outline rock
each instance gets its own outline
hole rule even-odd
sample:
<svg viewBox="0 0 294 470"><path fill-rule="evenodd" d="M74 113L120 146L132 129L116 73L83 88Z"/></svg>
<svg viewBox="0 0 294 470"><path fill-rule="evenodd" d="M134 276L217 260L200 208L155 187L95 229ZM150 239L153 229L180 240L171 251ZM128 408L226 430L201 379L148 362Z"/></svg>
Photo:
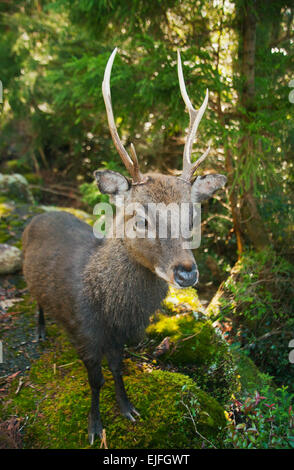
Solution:
<svg viewBox="0 0 294 470"><path fill-rule="evenodd" d="M0 274L11 274L21 270L22 266L22 251L15 247L5 244L0 244Z"/></svg>
<svg viewBox="0 0 294 470"><path fill-rule="evenodd" d="M232 394L239 388L239 384L236 367L234 360L229 350L228 345L218 330L214 328L210 319L199 313L188 312L183 314L169 315L158 313L157 314L147 329L147 335L153 342L153 351L149 351L156 357L159 357L160 362L170 364L178 370L183 371L195 380L196 384L209 393L221 403L224 404L228 403ZM158 352L158 347L162 349L162 343L168 338L168 347L163 350L159 356Z"/></svg>
<svg viewBox="0 0 294 470"><path fill-rule="evenodd" d="M114 385L110 372L105 364L103 371L105 382L101 392L101 415L105 429L108 447L112 449L147 449L194 448L211 447L211 441L217 447L221 446L222 432L226 424L225 414L222 406L208 394L198 388L193 380L182 374L158 370L145 370L130 360L125 360L124 365L124 380L129 397L141 415L134 424L119 414L115 398ZM43 355L39 360L35 361L28 376L33 387L25 387L19 395L15 396L15 388L11 394L12 399L8 412L30 417L24 438L24 443L27 448L90 448L87 437L87 416L90 405L90 393L85 369L74 353L63 342L63 352L57 350ZM194 425L191 419L185 417L188 413L186 406L193 413L199 434L195 433ZM40 404L38 417L34 422L33 419L36 414L36 403ZM100 448L99 438L94 444L94 448ZM61 369L60 366L67 363L69 367ZM57 373L53 373L55 363Z"/></svg>
<svg viewBox="0 0 294 470"><path fill-rule="evenodd" d="M14 174L10 175L6 174L0 174L0 194L11 200L23 202L32 204L34 203L34 199L29 187L27 180L22 175L18 174Z"/></svg>

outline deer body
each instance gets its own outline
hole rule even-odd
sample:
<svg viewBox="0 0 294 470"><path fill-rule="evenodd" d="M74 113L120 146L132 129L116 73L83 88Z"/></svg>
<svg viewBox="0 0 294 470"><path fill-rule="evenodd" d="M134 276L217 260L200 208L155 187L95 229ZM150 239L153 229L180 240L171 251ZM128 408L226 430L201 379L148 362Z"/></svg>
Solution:
<svg viewBox="0 0 294 470"><path fill-rule="evenodd" d="M102 241L95 238L91 227L70 214L61 212L49 212L35 217L25 230L23 236L24 274L30 291L42 308L51 315L68 331L75 346L83 358L93 358L100 349L104 355L111 337L115 337L115 342L121 346L132 341L138 341L146 328L150 316L159 306L167 291L167 283L159 278L129 256L121 240L112 240Z"/></svg>
<svg viewBox="0 0 294 470"><path fill-rule="evenodd" d="M179 215L174 208L169 215L167 237L158 236L159 225L166 215L164 207L172 203L177 207L184 203L190 205L194 202L200 203L225 184L226 179L223 175L210 174L193 180L193 174L198 165L190 161L191 148L198 125L207 104L208 94L198 113L192 106L184 86L179 56L179 76L182 95L190 113L190 129L184 153L184 169L181 177L152 174L142 175L139 170L135 149L131 146L131 158L127 153L119 139L112 111L109 82L111 69L115 54L115 50L108 61L102 87L111 134L121 158L132 176L131 180L114 171L104 170L93 172L100 191L114 197L123 197L125 205L139 204L143 209L150 203L160 206L159 212L146 214L135 210L135 215L121 210L118 204L117 222L124 227L129 224L133 226L135 237L129 235L102 239L95 238L91 227L69 214L60 212L52 212L36 216L25 229L23 236L24 274L30 291L39 304L38 337L44 337L44 313L51 315L65 328L86 367L92 395L88 424L89 439L92 444L96 435L103 435L99 407L99 393L104 381L101 369L101 360L105 355L114 378L117 400L122 414L133 422L138 413L126 395L121 373L124 344L138 341L143 334L151 316L160 305L167 292L168 284L183 287L195 285L198 279L197 266L191 249L184 247L182 233L175 238L171 236L172 228ZM145 237L146 226L155 236ZM206 158L207 152L199 160Z"/></svg>

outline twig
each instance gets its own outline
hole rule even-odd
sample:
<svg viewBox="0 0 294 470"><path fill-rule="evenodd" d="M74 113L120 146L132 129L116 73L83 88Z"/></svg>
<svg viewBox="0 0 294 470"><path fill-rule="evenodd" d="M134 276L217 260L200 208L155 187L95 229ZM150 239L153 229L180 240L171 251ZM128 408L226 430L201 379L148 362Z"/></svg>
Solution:
<svg viewBox="0 0 294 470"><path fill-rule="evenodd" d="M125 347L126 352L131 355L140 359L148 360L149 359L145 356L134 353L130 351L126 348Z"/></svg>
<svg viewBox="0 0 294 470"><path fill-rule="evenodd" d="M18 395L24 383L22 376L19 380L18 386L15 392L15 395Z"/></svg>
<svg viewBox="0 0 294 470"><path fill-rule="evenodd" d="M188 418L190 418L194 426L195 432L200 438L208 442L212 447L216 449L216 448L212 442L210 441L205 437L198 431L196 423L194 418L190 410L190 409L186 403L185 403L182 398L181 402L183 405L187 410L189 414Z"/></svg>
<svg viewBox="0 0 294 470"><path fill-rule="evenodd" d="M251 343L248 343L241 347L243 348L240 349L243 349L247 347L251 344L255 344L256 342L261 341L264 339L266 339L271 336L278 334L280 334L282 330L283 329L279 328L275 330L274 330L263 335L255 339L256 340Z"/></svg>
<svg viewBox="0 0 294 470"><path fill-rule="evenodd" d="M73 362L65 364L58 366L58 368L62 368L67 367L74 364L74 363L78 361L73 361ZM56 367L56 364L55 365Z"/></svg>
<svg viewBox="0 0 294 470"><path fill-rule="evenodd" d="M102 431L102 437L100 446L100 450L102 448L108 449L106 438L106 432L104 428Z"/></svg>
<svg viewBox="0 0 294 470"><path fill-rule="evenodd" d="M80 201L80 199L78 196L67 193L65 193L55 190L43 187L38 185L34 185L31 184L30 183L29 188L36 189L46 192L47 192L61 196L73 199Z"/></svg>
<svg viewBox="0 0 294 470"><path fill-rule="evenodd" d="M222 214L215 214L209 217L201 223L201 225L202 227L208 223L213 219L217 217L221 218L230 222L233 223L233 219L229 217Z"/></svg>

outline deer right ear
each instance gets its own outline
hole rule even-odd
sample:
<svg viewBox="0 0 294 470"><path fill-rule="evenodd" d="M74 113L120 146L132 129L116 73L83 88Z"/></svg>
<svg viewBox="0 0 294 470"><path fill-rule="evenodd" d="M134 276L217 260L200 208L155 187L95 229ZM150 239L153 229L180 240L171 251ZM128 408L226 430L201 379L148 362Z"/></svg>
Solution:
<svg viewBox="0 0 294 470"><path fill-rule="evenodd" d="M97 170L93 173L98 187L101 193L113 195L120 194L129 190L130 184L128 180L124 176L117 172L110 170Z"/></svg>
<svg viewBox="0 0 294 470"><path fill-rule="evenodd" d="M217 190L221 188L225 185L227 180L226 176L217 174L208 174L204 176L198 176L192 186L191 194L191 198L193 202L201 203L211 197Z"/></svg>

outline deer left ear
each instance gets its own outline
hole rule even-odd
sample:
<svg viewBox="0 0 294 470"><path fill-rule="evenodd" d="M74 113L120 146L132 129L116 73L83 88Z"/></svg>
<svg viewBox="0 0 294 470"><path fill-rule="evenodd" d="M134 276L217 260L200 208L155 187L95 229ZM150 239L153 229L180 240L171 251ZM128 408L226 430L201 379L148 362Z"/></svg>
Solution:
<svg viewBox="0 0 294 470"><path fill-rule="evenodd" d="M191 198L192 202L200 203L211 197L216 191L225 185L227 180L226 176L217 174L209 174L202 176L198 176L192 186L191 194Z"/></svg>
<svg viewBox="0 0 294 470"><path fill-rule="evenodd" d="M117 172L110 170L97 170L93 173L98 187L101 193L112 195L121 194L129 190L130 186L129 182L124 176Z"/></svg>

